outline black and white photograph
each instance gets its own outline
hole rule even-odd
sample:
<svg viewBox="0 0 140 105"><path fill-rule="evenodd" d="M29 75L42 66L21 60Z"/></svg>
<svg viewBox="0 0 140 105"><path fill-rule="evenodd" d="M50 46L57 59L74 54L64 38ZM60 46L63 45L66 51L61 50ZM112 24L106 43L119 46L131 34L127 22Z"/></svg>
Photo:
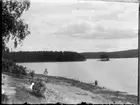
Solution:
<svg viewBox="0 0 140 105"><path fill-rule="evenodd" d="M2 71L1 90L2 104L54 104L58 103L65 104L79 104L83 103L100 104L133 104L140 105L140 29L140 0L1 0L2 8Z"/></svg>

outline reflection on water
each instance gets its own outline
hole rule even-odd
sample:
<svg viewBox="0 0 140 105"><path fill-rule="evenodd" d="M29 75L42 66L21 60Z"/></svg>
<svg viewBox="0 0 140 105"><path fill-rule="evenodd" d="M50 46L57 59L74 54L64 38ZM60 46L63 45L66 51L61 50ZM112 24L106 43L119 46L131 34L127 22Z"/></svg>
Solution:
<svg viewBox="0 0 140 105"><path fill-rule="evenodd" d="M17 63L20 64L27 67L27 68L35 70L36 73L41 73L41 75L44 71L46 67L48 71L48 75L58 76L62 76L71 78L78 79L85 82L93 82L96 80L98 80L99 85L110 88L110 89L128 92L128 93L132 94L136 94L137 90L137 83L138 59L136 58L131 58L127 59L109 59L111 60L107 62L103 62L96 59L92 59L82 62L51 62L26 63Z"/></svg>

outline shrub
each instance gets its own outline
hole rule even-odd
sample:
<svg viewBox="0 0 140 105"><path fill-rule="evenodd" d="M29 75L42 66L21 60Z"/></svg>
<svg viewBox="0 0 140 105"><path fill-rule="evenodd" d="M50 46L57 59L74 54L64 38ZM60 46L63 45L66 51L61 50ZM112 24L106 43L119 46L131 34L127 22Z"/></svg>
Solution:
<svg viewBox="0 0 140 105"><path fill-rule="evenodd" d="M2 70L3 72L7 72L15 74L17 74L17 78L18 77L21 75L23 75L27 76L27 72L25 71L27 71L26 67L20 66L13 62L13 61L2 58Z"/></svg>
<svg viewBox="0 0 140 105"><path fill-rule="evenodd" d="M35 75L35 71L33 70L29 72L29 74L33 79Z"/></svg>
<svg viewBox="0 0 140 105"><path fill-rule="evenodd" d="M42 79L38 79L34 82L36 83L34 84L32 89L33 93L34 93L38 96L44 96L44 93L46 90L45 84L43 80Z"/></svg>

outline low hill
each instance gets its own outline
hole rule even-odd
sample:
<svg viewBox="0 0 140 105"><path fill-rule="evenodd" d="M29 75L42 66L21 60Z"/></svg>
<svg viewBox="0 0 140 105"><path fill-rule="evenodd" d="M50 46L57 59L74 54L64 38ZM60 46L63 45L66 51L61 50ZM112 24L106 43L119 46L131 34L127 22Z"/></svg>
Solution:
<svg viewBox="0 0 140 105"><path fill-rule="evenodd" d="M138 50L137 49L133 49L131 50L122 51L110 52L87 52L79 53L84 56L85 56L86 59L97 59L101 57L99 56L103 53L106 53L109 57L110 58L137 58L138 56Z"/></svg>

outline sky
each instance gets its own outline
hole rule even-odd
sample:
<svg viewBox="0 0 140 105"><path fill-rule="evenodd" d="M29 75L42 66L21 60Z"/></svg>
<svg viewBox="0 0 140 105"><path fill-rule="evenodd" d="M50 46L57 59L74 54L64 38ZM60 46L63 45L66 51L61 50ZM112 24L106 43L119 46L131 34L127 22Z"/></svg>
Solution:
<svg viewBox="0 0 140 105"><path fill-rule="evenodd" d="M12 51L40 51L38 50L45 51L66 51L87 52L110 51L118 51L123 50L134 49L138 48L138 4L134 3L125 3L113 2L95 1L65 0L31 0L31 5L28 11L27 11L22 15L22 19L29 25L29 29L31 34L26 37L22 44ZM8 45L11 49L13 45L11 40Z"/></svg>

